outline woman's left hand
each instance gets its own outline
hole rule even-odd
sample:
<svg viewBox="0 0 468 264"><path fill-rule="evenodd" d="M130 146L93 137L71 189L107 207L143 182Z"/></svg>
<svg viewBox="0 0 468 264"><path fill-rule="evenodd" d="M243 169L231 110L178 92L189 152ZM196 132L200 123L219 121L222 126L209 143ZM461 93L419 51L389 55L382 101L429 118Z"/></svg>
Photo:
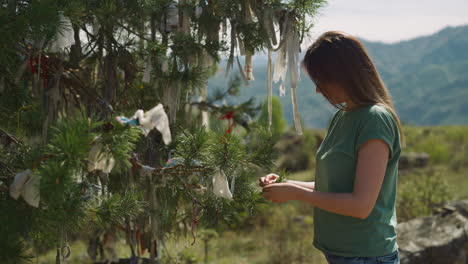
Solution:
<svg viewBox="0 0 468 264"><path fill-rule="evenodd" d="M297 199L298 192L301 191L298 187L298 186L291 183L273 183L263 187L263 196L274 203L279 203Z"/></svg>

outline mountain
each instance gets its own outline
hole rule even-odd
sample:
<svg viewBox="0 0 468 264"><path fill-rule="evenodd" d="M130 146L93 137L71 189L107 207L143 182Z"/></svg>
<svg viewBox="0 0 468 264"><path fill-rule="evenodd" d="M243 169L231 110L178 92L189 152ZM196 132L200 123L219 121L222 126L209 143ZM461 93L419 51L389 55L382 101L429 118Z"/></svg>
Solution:
<svg viewBox="0 0 468 264"><path fill-rule="evenodd" d="M468 125L468 25L464 26L448 27L432 35L417 38L393 44L388 44L361 40L368 51L392 96L398 113L403 123L418 125ZM301 71L301 79L297 89L299 110L305 126L319 128L325 127L331 115L335 110L320 94L316 94L314 85L305 73ZM253 96L261 103L266 96L266 56L261 54L254 57L254 72L255 80L241 90L241 96L235 100L241 101ZM209 81L209 90L225 87L226 81L224 71L225 61L220 66L221 71ZM290 93L290 89L286 89L286 96L279 98L283 106L285 119L291 124L293 119ZM278 96L278 84L273 84L274 95ZM233 72L238 73L237 66Z"/></svg>

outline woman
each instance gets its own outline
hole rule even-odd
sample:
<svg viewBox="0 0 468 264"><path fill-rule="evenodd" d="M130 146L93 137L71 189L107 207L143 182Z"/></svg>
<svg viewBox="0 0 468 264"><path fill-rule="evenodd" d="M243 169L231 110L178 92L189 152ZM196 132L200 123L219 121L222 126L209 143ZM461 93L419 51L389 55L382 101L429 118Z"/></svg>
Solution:
<svg viewBox="0 0 468 264"><path fill-rule="evenodd" d="M353 263L399 263L399 253L396 238L396 217L395 210L398 161L401 152L400 143L403 134L389 94L362 44L354 37L342 32L333 31L325 33L309 47L301 64L316 85L316 92L322 94L331 103L339 109L334 115L329 125L327 134L316 153L316 165L315 182L288 181L284 183L274 183L278 176L273 173L259 179L264 197L274 202L297 200L314 205L314 246L322 251L330 264Z"/></svg>

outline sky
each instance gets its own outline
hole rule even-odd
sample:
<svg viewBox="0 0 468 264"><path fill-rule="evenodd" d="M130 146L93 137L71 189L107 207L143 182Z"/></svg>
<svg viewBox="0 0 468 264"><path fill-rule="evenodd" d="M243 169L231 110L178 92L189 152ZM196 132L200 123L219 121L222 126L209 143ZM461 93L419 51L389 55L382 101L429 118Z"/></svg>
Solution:
<svg viewBox="0 0 468 264"><path fill-rule="evenodd" d="M320 10L318 15L314 18L315 26L311 32L312 40L324 32L330 30L341 30L366 40L377 41L388 43L392 43L417 37L432 34L448 26L464 25L468 24L468 0L354 0L328 0L327 5Z"/></svg>

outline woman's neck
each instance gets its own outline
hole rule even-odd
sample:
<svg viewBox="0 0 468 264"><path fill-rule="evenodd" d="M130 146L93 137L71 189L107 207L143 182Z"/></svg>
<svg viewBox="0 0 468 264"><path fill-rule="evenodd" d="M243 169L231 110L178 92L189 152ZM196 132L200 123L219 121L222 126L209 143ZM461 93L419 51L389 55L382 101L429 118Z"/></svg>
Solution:
<svg viewBox="0 0 468 264"><path fill-rule="evenodd" d="M344 111L352 111L360 107L358 106L360 105L355 104L351 101L345 102L346 104L345 109L344 107Z"/></svg>

